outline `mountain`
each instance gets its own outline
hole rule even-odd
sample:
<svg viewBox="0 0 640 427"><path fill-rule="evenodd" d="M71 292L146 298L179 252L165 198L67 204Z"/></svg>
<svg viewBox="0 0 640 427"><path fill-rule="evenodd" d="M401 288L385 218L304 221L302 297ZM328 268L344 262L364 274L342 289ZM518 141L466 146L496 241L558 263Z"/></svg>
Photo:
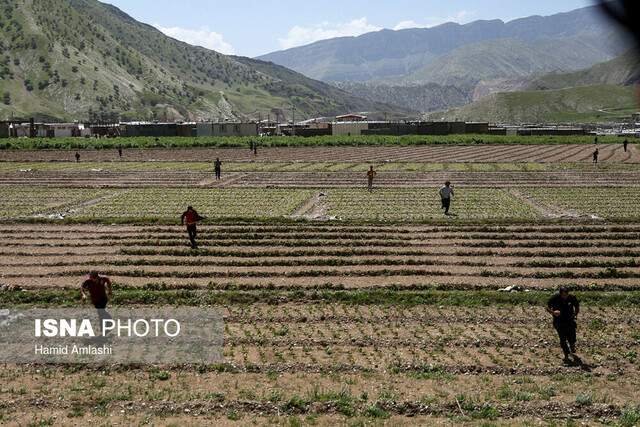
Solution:
<svg viewBox="0 0 640 427"><path fill-rule="evenodd" d="M637 109L635 88L640 82L640 55L636 49L632 49L611 60L595 64L582 70L566 73L559 72L520 78L487 80L479 83L474 91L475 102L460 108L424 115L426 120L439 120L443 117L452 120L488 121L494 123L499 123L593 121L611 121L626 122Z"/></svg>
<svg viewBox="0 0 640 427"><path fill-rule="evenodd" d="M442 120L480 121L494 123L548 123L571 122L605 121L628 122L631 117L631 113L637 110L635 88L603 84L565 89L540 91L496 93L484 97L478 101L460 108L446 111L427 114L422 119L429 120Z"/></svg>
<svg viewBox="0 0 640 427"><path fill-rule="evenodd" d="M630 43L618 35L615 24L602 17L596 5L568 12L545 17L535 16L515 20L505 23L501 20L477 21L464 25L449 23L431 28L397 30L383 30L354 37L345 37L319 41L312 44L263 55L259 59L273 62L299 72L309 77L325 81L346 81L359 82L412 73L437 60L448 53L472 44L481 49L482 43L494 40L509 40L509 42L496 42L504 49L510 45L526 47L519 60L526 64L534 64L542 52L545 65L537 67L543 71L552 71L565 54L570 54L570 60L560 68L567 70L574 70L618 56L630 48ZM454 61L456 56L474 53L474 47L459 51L436 68L442 70L440 76L445 74L444 65L456 62L463 64L461 59ZM480 67L491 67L492 50L485 50L485 56L476 55L471 64L480 60ZM437 70L427 69L424 77L418 80L440 83L452 83L439 80L424 80ZM512 57L517 57L518 51L510 52ZM457 66L453 69L460 73L461 69Z"/></svg>
<svg viewBox="0 0 640 427"><path fill-rule="evenodd" d="M434 83L420 84L398 84L394 85L351 82L331 82L332 85L361 98L384 103L400 107L404 107L423 112L440 110L453 108L469 104L473 101L474 86L439 85Z"/></svg>
<svg viewBox="0 0 640 427"><path fill-rule="evenodd" d="M277 66L252 59L228 56L206 49L189 45L166 36L151 26L138 22L115 7L92 0L3 0L0 8L0 118L33 117L43 120L177 120L265 118L271 116L289 117L294 104L297 117L312 117L364 111L370 112L383 111L393 115L407 114L407 110L360 99L338 89Z"/></svg>
<svg viewBox="0 0 640 427"><path fill-rule="evenodd" d="M469 44L451 51L413 72L405 75L386 78L381 81L395 83L420 83L429 82L444 85L477 85L480 81L488 79L522 77L558 70L579 70L609 57L613 40L590 35L553 39L541 39L530 42L517 38L493 40Z"/></svg>
<svg viewBox="0 0 640 427"><path fill-rule="evenodd" d="M588 68L570 73L556 73L544 75L534 79L523 88L525 90L545 90L560 89L599 84L607 84L625 86L632 86L640 84L640 57L636 49L632 49L624 54L609 61L598 63Z"/></svg>
<svg viewBox="0 0 640 427"><path fill-rule="evenodd" d="M555 72L542 75L538 74L522 77L487 79L479 82L474 91L473 97L474 101L492 93L503 92L532 91L562 89L600 84L606 84L622 86L631 86L640 84L640 57L637 51L633 49L609 61L597 63L587 68L573 72Z"/></svg>

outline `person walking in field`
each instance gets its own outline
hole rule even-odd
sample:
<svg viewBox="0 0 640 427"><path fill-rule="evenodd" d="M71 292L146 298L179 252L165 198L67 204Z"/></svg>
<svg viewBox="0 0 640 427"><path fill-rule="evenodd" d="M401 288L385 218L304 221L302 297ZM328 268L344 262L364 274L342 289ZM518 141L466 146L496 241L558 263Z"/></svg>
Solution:
<svg viewBox="0 0 640 427"><path fill-rule="evenodd" d="M373 181L375 177L377 174L377 172L375 171L373 166L370 166L370 168L367 172L368 184L368 191L370 191L371 193L373 186Z"/></svg>
<svg viewBox="0 0 640 427"><path fill-rule="evenodd" d="M451 185L450 181L446 181L444 186L439 189L439 194L441 198L442 205L441 209L445 209L445 215L448 215L449 210L450 206L451 198L454 194L454 189Z"/></svg>
<svg viewBox="0 0 640 427"><path fill-rule="evenodd" d="M198 248L195 240L197 236L197 231L196 222L205 219L205 218L199 215L192 206L188 206L187 210L182 214L181 219L181 224L184 225L186 219L187 232L188 233L192 249L196 249Z"/></svg>
<svg viewBox="0 0 640 427"><path fill-rule="evenodd" d="M220 180L221 178L221 168L222 162L218 159L220 158L216 158L216 161L214 162L214 166L216 178L216 180Z"/></svg>
<svg viewBox="0 0 640 427"><path fill-rule="evenodd" d="M593 161L596 165L598 162L599 149L598 151L597 147L593 153Z"/></svg>
<svg viewBox="0 0 640 427"><path fill-rule="evenodd" d="M626 139L623 142L623 146L624 152L627 152L628 142Z"/></svg>
<svg viewBox="0 0 640 427"><path fill-rule="evenodd" d="M87 278L82 282L80 289L83 302L87 299L86 291L88 290L91 302L98 311L98 316L100 320L100 327L102 330L103 320L112 318L110 314L105 309L110 297L112 297L112 288L111 281L108 276L100 275L97 270L92 270Z"/></svg>
<svg viewBox="0 0 640 427"><path fill-rule="evenodd" d="M122 145L119 145L118 148L118 152L120 159L121 157L122 159L123 149Z"/></svg>
<svg viewBox="0 0 640 427"><path fill-rule="evenodd" d="M568 289L564 286L559 289L559 293L550 298L545 309L549 313L553 315L553 325L557 332L560 340L560 344L564 354L563 362L568 362L570 353L576 354L575 342L576 344L576 333L577 325L575 320L579 312L579 302L575 296L569 294Z"/></svg>
<svg viewBox="0 0 640 427"><path fill-rule="evenodd" d="M75 154L76 162L79 162L80 160L80 156L79 152L76 152Z"/></svg>

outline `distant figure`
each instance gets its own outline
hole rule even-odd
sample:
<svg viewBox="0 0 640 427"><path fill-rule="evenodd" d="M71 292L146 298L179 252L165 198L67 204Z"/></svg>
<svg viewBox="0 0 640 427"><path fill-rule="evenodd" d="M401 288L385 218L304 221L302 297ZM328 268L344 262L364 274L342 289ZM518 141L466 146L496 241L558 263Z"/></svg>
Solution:
<svg viewBox="0 0 640 427"><path fill-rule="evenodd" d="M254 143L253 140L251 140L249 141L250 151L253 151L254 147Z"/></svg>
<svg viewBox="0 0 640 427"><path fill-rule="evenodd" d="M579 302L575 296L569 294L568 289L564 286L559 289L559 293L550 298L545 309L549 313L553 315L553 325L557 332L560 340L560 344L564 354L563 362L568 362L570 352L575 354L576 333L577 325L575 320L579 312Z"/></svg>
<svg viewBox="0 0 640 427"><path fill-rule="evenodd" d="M594 143L597 144L598 142L598 137L596 136L594 140Z"/></svg>
<svg viewBox="0 0 640 427"><path fill-rule="evenodd" d="M255 142L253 144L254 155L257 156L257 150L258 144L259 143Z"/></svg>
<svg viewBox="0 0 640 427"><path fill-rule="evenodd" d="M597 164L598 162L599 149L598 151L597 147L593 153L593 162Z"/></svg>
<svg viewBox="0 0 640 427"><path fill-rule="evenodd" d="M120 158L122 158L123 149L122 145L119 145L118 148L118 153Z"/></svg>
<svg viewBox="0 0 640 427"><path fill-rule="evenodd" d="M112 288L110 279L106 276L100 275L96 270L92 270L87 278L83 282L80 289L83 302L87 299L85 291L88 291L90 296L91 302L98 311L98 315L100 320L100 327L102 331L103 320L112 318L109 313L105 311L105 309L109 299L108 297L112 297ZM108 289L108 295L105 288L105 284Z"/></svg>
<svg viewBox="0 0 640 427"><path fill-rule="evenodd" d="M628 142L626 139L623 142L623 146L624 152L627 152Z"/></svg>
<svg viewBox="0 0 640 427"><path fill-rule="evenodd" d="M159 143L159 139L157 136L155 139L156 144L158 141Z"/></svg>
<svg viewBox="0 0 640 427"><path fill-rule="evenodd" d="M377 173L371 165L369 171L367 171L368 185L368 191L372 192L373 182L373 181Z"/></svg>
<svg viewBox="0 0 640 427"><path fill-rule="evenodd" d="M439 193L441 197L442 206L441 209L445 209L445 215L448 215L450 204L451 198L454 194L454 190L451 185L450 181L446 181L444 186L440 188Z"/></svg>
<svg viewBox="0 0 640 427"><path fill-rule="evenodd" d="M80 160L80 156L79 152L76 152L75 154L76 162L79 162Z"/></svg>
<svg viewBox="0 0 640 427"><path fill-rule="evenodd" d="M214 162L214 166L216 178L218 180L222 179L221 178L221 166L222 162L218 159L220 158L216 158L216 161Z"/></svg>
<svg viewBox="0 0 640 427"><path fill-rule="evenodd" d="M195 240L197 236L197 231L196 222L205 219L205 218L201 216L194 210L192 206L188 206L187 210L182 214L181 219L181 223L183 226L186 218L187 231L189 236L192 250L198 248Z"/></svg>

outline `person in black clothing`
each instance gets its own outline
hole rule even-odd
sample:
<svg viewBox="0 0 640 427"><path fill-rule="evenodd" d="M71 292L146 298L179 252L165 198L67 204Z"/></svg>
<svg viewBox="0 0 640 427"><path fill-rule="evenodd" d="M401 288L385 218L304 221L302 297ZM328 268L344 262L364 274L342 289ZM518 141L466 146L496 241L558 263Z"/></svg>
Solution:
<svg viewBox="0 0 640 427"><path fill-rule="evenodd" d="M563 362L568 362L569 353L575 353L576 333L577 325L575 320L579 312L579 302L575 296L570 295L566 287L561 287L558 294L554 295L548 302L546 307L546 311L553 315L553 325L557 332L560 340L560 344L564 354Z"/></svg>
<svg viewBox="0 0 640 427"><path fill-rule="evenodd" d="M623 142L623 148L625 152L627 152L628 142L626 139Z"/></svg>
<svg viewBox="0 0 640 427"><path fill-rule="evenodd" d="M80 160L80 156L79 152L76 152L75 154L76 162L79 162Z"/></svg>
<svg viewBox="0 0 640 427"><path fill-rule="evenodd" d="M118 153L120 158L122 157L123 149L122 145L119 145L118 148Z"/></svg>
<svg viewBox="0 0 640 427"><path fill-rule="evenodd" d="M218 159L220 158L216 158L216 161L214 162L214 166L216 178L218 180L222 179L221 178L221 166L222 162Z"/></svg>
<svg viewBox="0 0 640 427"><path fill-rule="evenodd" d="M250 140L249 143L250 151L253 151L254 147L254 143L253 140Z"/></svg>
<svg viewBox="0 0 640 427"><path fill-rule="evenodd" d="M596 147L596 149L593 153L593 162L597 164L598 163L598 159L599 151Z"/></svg>

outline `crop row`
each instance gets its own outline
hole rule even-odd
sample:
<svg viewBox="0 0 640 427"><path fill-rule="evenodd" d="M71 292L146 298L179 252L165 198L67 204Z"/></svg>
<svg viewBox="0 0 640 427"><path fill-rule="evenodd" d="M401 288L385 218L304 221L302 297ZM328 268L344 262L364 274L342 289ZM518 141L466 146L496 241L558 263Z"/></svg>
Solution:
<svg viewBox="0 0 640 427"><path fill-rule="evenodd" d="M508 262L503 264L496 264L490 261L444 261L439 259L417 258L351 258L347 255L333 258L304 258L291 256L275 259L267 259L265 254L254 252L250 255L245 254L244 258L253 258L249 260L206 259L202 257L188 260L180 259L156 259L136 258L110 260L106 259L94 259L88 258L84 261L66 261L38 262L38 267L83 266L209 266L246 267L265 267L284 266L288 267L307 266L431 266L492 266L528 268L592 268L597 267L617 270L606 270L611 277L625 277L626 273L616 269L623 268L635 268L640 267L640 261L629 259L618 261L606 261L590 259L574 259L567 261L559 261L543 260ZM0 262L0 266L7 267L27 266L23 263L8 263ZM493 276L498 274L494 272L490 274L482 274L488 276Z"/></svg>
<svg viewBox="0 0 640 427"><path fill-rule="evenodd" d="M249 189L240 191L231 189L136 189L108 199L101 201L79 212L78 215L93 217L129 217L133 218L156 217L174 217L179 218L188 205L192 205L201 215L209 218L226 217L271 217L283 215L291 211L311 196L312 192L308 190L297 190L277 189L267 190Z"/></svg>
<svg viewBox="0 0 640 427"><path fill-rule="evenodd" d="M290 172L313 171L335 172L342 171L358 171L365 172L371 165L378 171L431 172L439 171L460 172L532 172L576 170L593 172L593 165L581 163L421 163L399 162L278 162L267 161L230 162L224 161L223 166L223 172ZM102 161L68 162L0 162L0 172L34 172L38 171L61 172L90 172L98 169L107 172L149 171L214 172L213 158L211 161L193 162L160 161L148 162L134 160L106 162ZM597 172L616 171L640 171L640 164L630 163L606 163L598 166Z"/></svg>
<svg viewBox="0 0 640 427"><path fill-rule="evenodd" d="M208 222L201 232L203 236L211 234L246 235L304 233L318 236L326 234L373 235L377 234L394 235L401 239L414 235L425 237L441 235L448 238L465 239L497 239L502 235L507 239L527 239L531 236L545 237L556 240L572 240L570 236L577 236L581 239L592 239L603 235L615 239L622 239L626 236L638 236L640 232L640 225L633 222L616 223L585 221L539 222L531 224L521 223L487 223L457 222L430 224L391 224L387 223L314 222L287 220L248 220ZM25 238L36 236L74 236L84 237L89 228L93 235L117 239L121 236L147 236L151 237L176 234L177 225L163 221L163 225L152 225L143 222L130 224L112 223L108 227L95 226L96 221L50 222L44 224L24 226L32 232L27 235L17 226L0 226L0 236L18 235Z"/></svg>
<svg viewBox="0 0 640 427"><path fill-rule="evenodd" d="M239 239L221 240L211 239L195 255L206 255L214 253L210 248L229 247L262 246L289 248L301 248L334 247L339 246L347 248L367 247L372 246L386 248L400 247L405 248L411 247L438 248L441 253L448 253L447 249L453 246L457 247L478 248L610 248L632 249L638 246L637 241L572 241L562 240L558 241L540 240L518 242L492 241L457 241L444 239L439 242L410 242L403 239L384 240L368 239L348 239L344 240L328 239L313 239L309 240L287 239ZM186 243L177 233L174 239L150 239L146 240L138 239L100 242L101 246L142 247L171 247L182 248ZM29 244L30 247L55 248L78 248L95 247L97 243L88 241L64 242L45 239ZM4 246L9 247L24 246L24 242L18 239L14 241L5 241ZM607 256L627 256L630 252L621 252ZM499 255L504 252L493 252L493 255ZM528 254L524 256L533 256Z"/></svg>
<svg viewBox="0 0 640 427"><path fill-rule="evenodd" d="M0 199L3 201L0 205L0 218L5 217L9 217L26 216L41 213L47 213L59 210L66 210L68 207L80 204L89 200L101 197L111 193L113 191L97 189L59 189L54 191L44 188L4 188L0 189Z"/></svg>
<svg viewBox="0 0 640 427"><path fill-rule="evenodd" d="M423 189L375 189L371 192L364 189L334 189L326 192L327 196L323 199L323 203L327 208L329 215L347 219L374 220L386 220L442 218L444 212L440 209L438 191ZM534 218L540 216L530 206L506 191L497 189L480 189L466 188L457 190L452 206L452 212L459 218Z"/></svg>
<svg viewBox="0 0 640 427"><path fill-rule="evenodd" d="M71 216L102 218L167 218L178 217L190 203L203 215L210 217L243 217L254 218L277 217L288 213L312 196L312 190L295 189L260 189L140 188L123 191L64 188L8 188L0 188L0 196L6 201L0 210L0 217L11 217L44 213L54 213L63 208L73 208L95 198L95 202L76 210ZM325 190L320 202L327 210L329 216L352 220L414 220L443 218L436 189L385 189L369 192L364 189L337 189ZM640 187L624 188L624 197L619 196L621 190L609 188L528 188L523 191L534 200L555 210L562 209L573 213L615 218L634 218L640 216ZM451 218L466 219L527 218L541 218L542 214L518 197L503 189L459 188L452 202Z"/></svg>

